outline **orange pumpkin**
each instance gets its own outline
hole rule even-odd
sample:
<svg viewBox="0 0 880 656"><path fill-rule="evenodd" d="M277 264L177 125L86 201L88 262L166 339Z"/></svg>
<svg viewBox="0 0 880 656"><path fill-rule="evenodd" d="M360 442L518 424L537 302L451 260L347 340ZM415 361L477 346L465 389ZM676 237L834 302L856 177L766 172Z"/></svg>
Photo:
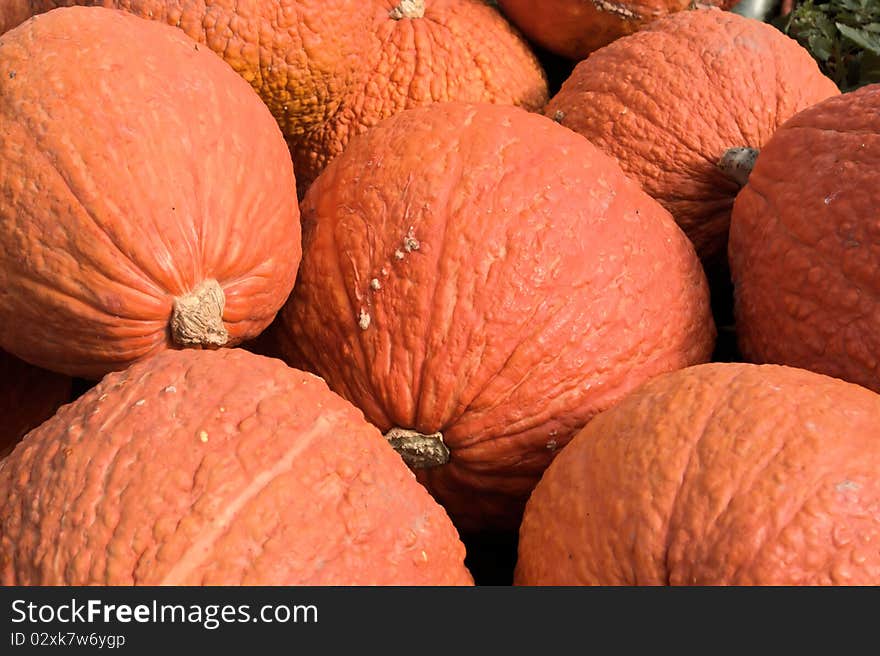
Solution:
<svg viewBox="0 0 880 656"><path fill-rule="evenodd" d="M363 66L360 53L367 47L367 35L362 26L370 24L375 13L369 2L353 1L329 3L323 0L1 0L0 5L0 35L32 16L60 7L95 6L124 10L138 16L178 27L194 40L217 53L259 93L287 136L301 135L319 125L338 110L341 95L356 79Z"/></svg>
<svg viewBox="0 0 880 656"><path fill-rule="evenodd" d="M747 184L737 197L732 216L730 243L730 266L735 286L735 315L740 349L747 360L793 365L838 377L880 391L880 311L877 266L880 255L879 190L875 180L880 162L880 83L827 100L799 113L781 126L761 152Z"/></svg>
<svg viewBox="0 0 880 656"><path fill-rule="evenodd" d="M470 585L473 581L464 564L465 549L448 517L412 475L375 428L365 422L362 415L314 376L288 368L283 362L234 348L214 351L169 351L105 377L98 385L33 432L0 466L0 583L7 585Z"/></svg>
<svg viewBox="0 0 880 656"><path fill-rule="evenodd" d="M360 407L398 449L462 530L516 527L527 496L556 451L595 414L653 375L709 359L715 335L705 277L689 242L665 210L625 176L615 162L585 140L545 118L514 107L488 104L442 103L401 112L356 139L318 178L303 200L304 253L299 282L278 320L278 336L288 362L324 376L330 387Z"/></svg>
<svg viewBox="0 0 880 656"><path fill-rule="evenodd" d="M301 189L315 178L329 161L343 150L351 138L401 110L443 101L488 102L521 106L532 111L541 110L548 100L547 81L541 65L527 45L495 9L482 0L370 0L377 14L370 31L370 43L363 55L367 67L358 84L351 86L341 102L341 109L305 138L294 140L292 151Z"/></svg>
<svg viewBox="0 0 880 656"><path fill-rule="evenodd" d="M256 335L272 320L293 287L300 254L300 228L292 164L281 132L257 94L220 59L176 29L110 9L71 7L41 15L0 36L0 256L0 347L36 365L70 375L94 378L167 348L230 346Z"/></svg>
<svg viewBox="0 0 880 656"><path fill-rule="evenodd" d="M499 0L498 4L509 18L530 39L551 52L573 60L585 59L589 54L619 38L637 31L661 16L687 9L693 4L692 0ZM709 0L700 4L704 6L716 5L726 9L733 6L738 0Z"/></svg>
<svg viewBox="0 0 880 656"><path fill-rule="evenodd" d="M625 172L640 182L645 190L668 209L686 232L708 270L724 269L731 207L742 182L737 155L744 149L760 149L782 122L802 109L840 92L831 80L822 75L810 54L793 40L769 24L716 9L700 9L674 13L599 50L578 65L544 112L590 140L618 160Z"/></svg>
<svg viewBox="0 0 880 656"><path fill-rule="evenodd" d="M8 455L24 435L51 417L60 406L71 400L72 384L71 378L32 366L0 350L0 432L0 460Z"/></svg>
<svg viewBox="0 0 880 656"><path fill-rule="evenodd" d="M0 30L10 27L30 15L63 5L98 5L121 8L142 17L173 24L216 52L256 89L277 120L289 142L301 194L324 166L344 148L350 138L402 109L447 100L494 102L519 105L531 110L540 110L548 100L547 82L542 67L522 37L484 0L346 0L330 3L323 0L194 0L171 2L164 0L3 0L11 3L0 16Z"/></svg>
<svg viewBox="0 0 880 656"><path fill-rule="evenodd" d="M566 446L547 471L530 498L520 530L515 583L521 585L877 585L880 581L880 477L880 396L864 388L807 371L770 365L719 363L692 367L655 378L594 420Z"/></svg>

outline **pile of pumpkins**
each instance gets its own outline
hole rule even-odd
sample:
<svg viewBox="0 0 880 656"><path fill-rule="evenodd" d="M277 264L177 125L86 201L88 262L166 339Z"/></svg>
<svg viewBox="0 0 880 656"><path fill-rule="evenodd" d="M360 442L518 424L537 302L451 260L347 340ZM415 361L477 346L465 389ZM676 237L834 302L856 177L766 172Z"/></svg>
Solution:
<svg viewBox="0 0 880 656"><path fill-rule="evenodd" d="M462 533L517 531L517 585L880 584L880 187L880 87L841 93L799 44L767 24L718 7L678 3L483 0L5 1L0 11L0 576L3 585L473 585ZM725 284L732 285L739 361L722 361L717 351ZM536 48L573 61L569 77L553 90Z"/></svg>

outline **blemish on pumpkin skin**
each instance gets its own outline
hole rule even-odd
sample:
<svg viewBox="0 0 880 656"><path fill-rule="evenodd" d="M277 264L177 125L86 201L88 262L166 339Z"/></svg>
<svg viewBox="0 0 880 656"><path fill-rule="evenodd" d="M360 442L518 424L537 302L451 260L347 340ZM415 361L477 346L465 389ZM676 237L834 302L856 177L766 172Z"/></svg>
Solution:
<svg viewBox="0 0 880 656"><path fill-rule="evenodd" d="M370 286L372 290L377 291L381 289L381 285L380 281L376 278L373 278L370 282Z"/></svg>
<svg viewBox="0 0 880 656"><path fill-rule="evenodd" d="M371 321L371 317L369 313L362 309L359 316L358 324L361 330L366 330L369 328Z"/></svg>
<svg viewBox="0 0 880 656"><path fill-rule="evenodd" d="M207 443L208 441L209 436L207 432L208 431L203 430L201 431L200 431L198 435L199 439L202 443Z"/></svg>

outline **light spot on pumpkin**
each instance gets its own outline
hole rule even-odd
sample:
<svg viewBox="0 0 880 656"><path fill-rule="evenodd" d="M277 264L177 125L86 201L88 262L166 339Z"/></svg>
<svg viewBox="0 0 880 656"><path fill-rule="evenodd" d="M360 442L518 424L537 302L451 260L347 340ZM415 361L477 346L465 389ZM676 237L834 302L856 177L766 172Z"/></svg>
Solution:
<svg viewBox="0 0 880 656"><path fill-rule="evenodd" d="M369 313L362 309L360 312L358 324L362 330L367 330L371 323L371 317Z"/></svg>
<svg viewBox="0 0 880 656"><path fill-rule="evenodd" d="M402 250L397 249L394 254L395 258L399 260L403 260L405 256L405 255Z"/></svg>
<svg viewBox="0 0 880 656"><path fill-rule="evenodd" d="M420 242L416 239L414 235L414 231L412 227L410 227L408 232L403 241L404 250L408 253L410 253L415 250L419 250L420 246Z"/></svg>
<svg viewBox="0 0 880 656"><path fill-rule="evenodd" d="M208 441L208 436L209 438L207 431L203 430L201 430L198 435L199 438L202 443L207 443Z"/></svg>
<svg viewBox="0 0 880 656"><path fill-rule="evenodd" d="M145 403L145 399L139 399L134 405L138 407L143 406Z"/></svg>
<svg viewBox="0 0 880 656"><path fill-rule="evenodd" d="M381 289L381 284L380 282L377 278L373 278L370 282L370 287L375 291L377 291Z"/></svg>
<svg viewBox="0 0 880 656"><path fill-rule="evenodd" d="M551 451L555 451L557 448L558 444L556 440L552 439L546 443L546 448Z"/></svg>
<svg viewBox="0 0 880 656"><path fill-rule="evenodd" d="M859 490L861 486L857 483L853 481L848 480L844 480L837 484L835 487L838 492L843 492L849 490Z"/></svg>

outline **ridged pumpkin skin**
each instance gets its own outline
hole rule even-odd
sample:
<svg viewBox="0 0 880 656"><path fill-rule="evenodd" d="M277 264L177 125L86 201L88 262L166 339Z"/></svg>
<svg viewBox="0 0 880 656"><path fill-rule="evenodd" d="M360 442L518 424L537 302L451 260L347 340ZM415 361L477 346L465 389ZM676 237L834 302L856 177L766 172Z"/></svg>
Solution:
<svg viewBox="0 0 880 656"><path fill-rule="evenodd" d="M341 109L320 128L295 143L292 152L301 189L305 189L327 164L345 148L351 138L402 110L444 101L487 102L520 106L531 111L540 111L548 101L547 81L540 63L522 38L497 11L482 0L370 0L376 11L369 48L363 54L367 68L359 83L351 87L341 103Z"/></svg>
<svg viewBox="0 0 880 656"><path fill-rule="evenodd" d="M0 466L0 583L10 585L470 585L473 580L464 565L464 548L451 522L380 435L353 406L329 391L321 379L238 348L213 351L169 351L104 378L97 386L31 433Z"/></svg>
<svg viewBox="0 0 880 656"><path fill-rule="evenodd" d="M880 260L880 225L877 221L880 191L875 178L880 167L880 85L875 84L828 100L798 114L781 127L763 149L745 187L737 197L732 216L730 243L730 265L735 287L735 312L740 350L748 360L792 365L839 377L880 392L880 317L878 267Z"/></svg>
<svg viewBox="0 0 880 656"><path fill-rule="evenodd" d="M4 0L0 5L0 34L32 16L58 7L81 6L97 6L124 10L140 17L162 22L180 28L191 38L207 46L219 55L257 91L288 136L300 135L320 124L337 110L339 101L346 87L353 83L363 66L359 53L368 46L368 35L362 28L372 20L373 12L369 2L358 1L330 2L323 0Z"/></svg>
<svg viewBox="0 0 880 656"><path fill-rule="evenodd" d="M60 406L71 400L72 382L69 377L32 366L0 350L0 419L0 460L6 456L26 433L51 417Z"/></svg>
<svg viewBox="0 0 880 656"><path fill-rule="evenodd" d="M586 426L553 461L529 500L521 528L514 582L519 585L877 585L880 581L880 477L880 396L864 388L804 370L768 365L718 363L693 367L655 378Z"/></svg>
<svg viewBox="0 0 880 656"><path fill-rule="evenodd" d="M658 18L688 8L693 0L498 0L498 4L509 19L530 39L551 52L573 60L581 60L597 49L604 46L621 37L637 31ZM701 4L729 8L738 0L712 0Z"/></svg>
<svg viewBox="0 0 880 656"><path fill-rule="evenodd" d="M595 414L653 375L708 359L716 333L709 312L706 281L691 246L669 215L622 173L616 164L585 140L541 116L512 107L449 103L403 111L357 138L318 178L303 201L304 253L299 282L278 320L280 345L290 363L316 372L385 432L398 427L427 435L440 431L451 456L448 463L416 471L462 530L515 527L529 492L558 449Z"/></svg>
<svg viewBox="0 0 880 656"><path fill-rule="evenodd" d="M270 323L292 289L301 252L299 218L291 159L280 131L256 93L218 57L173 28L110 9L73 7L43 14L0 36L0 267L0 347L35 365L75 376L95 378L171 346L230 346L256 335Z"/></svg>
<svg viewBox="0 0 880 656"><path fill-rule="evenodd" d="M403 109L440 101L492 102L519 105L536 112L548 101L547 81L543 69L525 41L496 10L482 0L264 0L14 0L0 17L0 28L16 24L29 15L63 5L100 5L124 9L137 15L180 27L193 39L205 43L251 83L272 112L289 141L301 195L325 165L343 149L350 138Z"/></svg>
<svg viewBox="0 0 880 656"><path fill-rule="evenodd" d="M708 270L725 265L731 207L741 185L726 176L716 164L731 147L761 148L781 123L804 108L840 92L822 73L806 49L771 25L716 9L682 11L664 18L593 53L586 61L579 63L544 112L584 136L616 158L627 173L640 182L645 190L671 212L693 242Z"/></svg>

